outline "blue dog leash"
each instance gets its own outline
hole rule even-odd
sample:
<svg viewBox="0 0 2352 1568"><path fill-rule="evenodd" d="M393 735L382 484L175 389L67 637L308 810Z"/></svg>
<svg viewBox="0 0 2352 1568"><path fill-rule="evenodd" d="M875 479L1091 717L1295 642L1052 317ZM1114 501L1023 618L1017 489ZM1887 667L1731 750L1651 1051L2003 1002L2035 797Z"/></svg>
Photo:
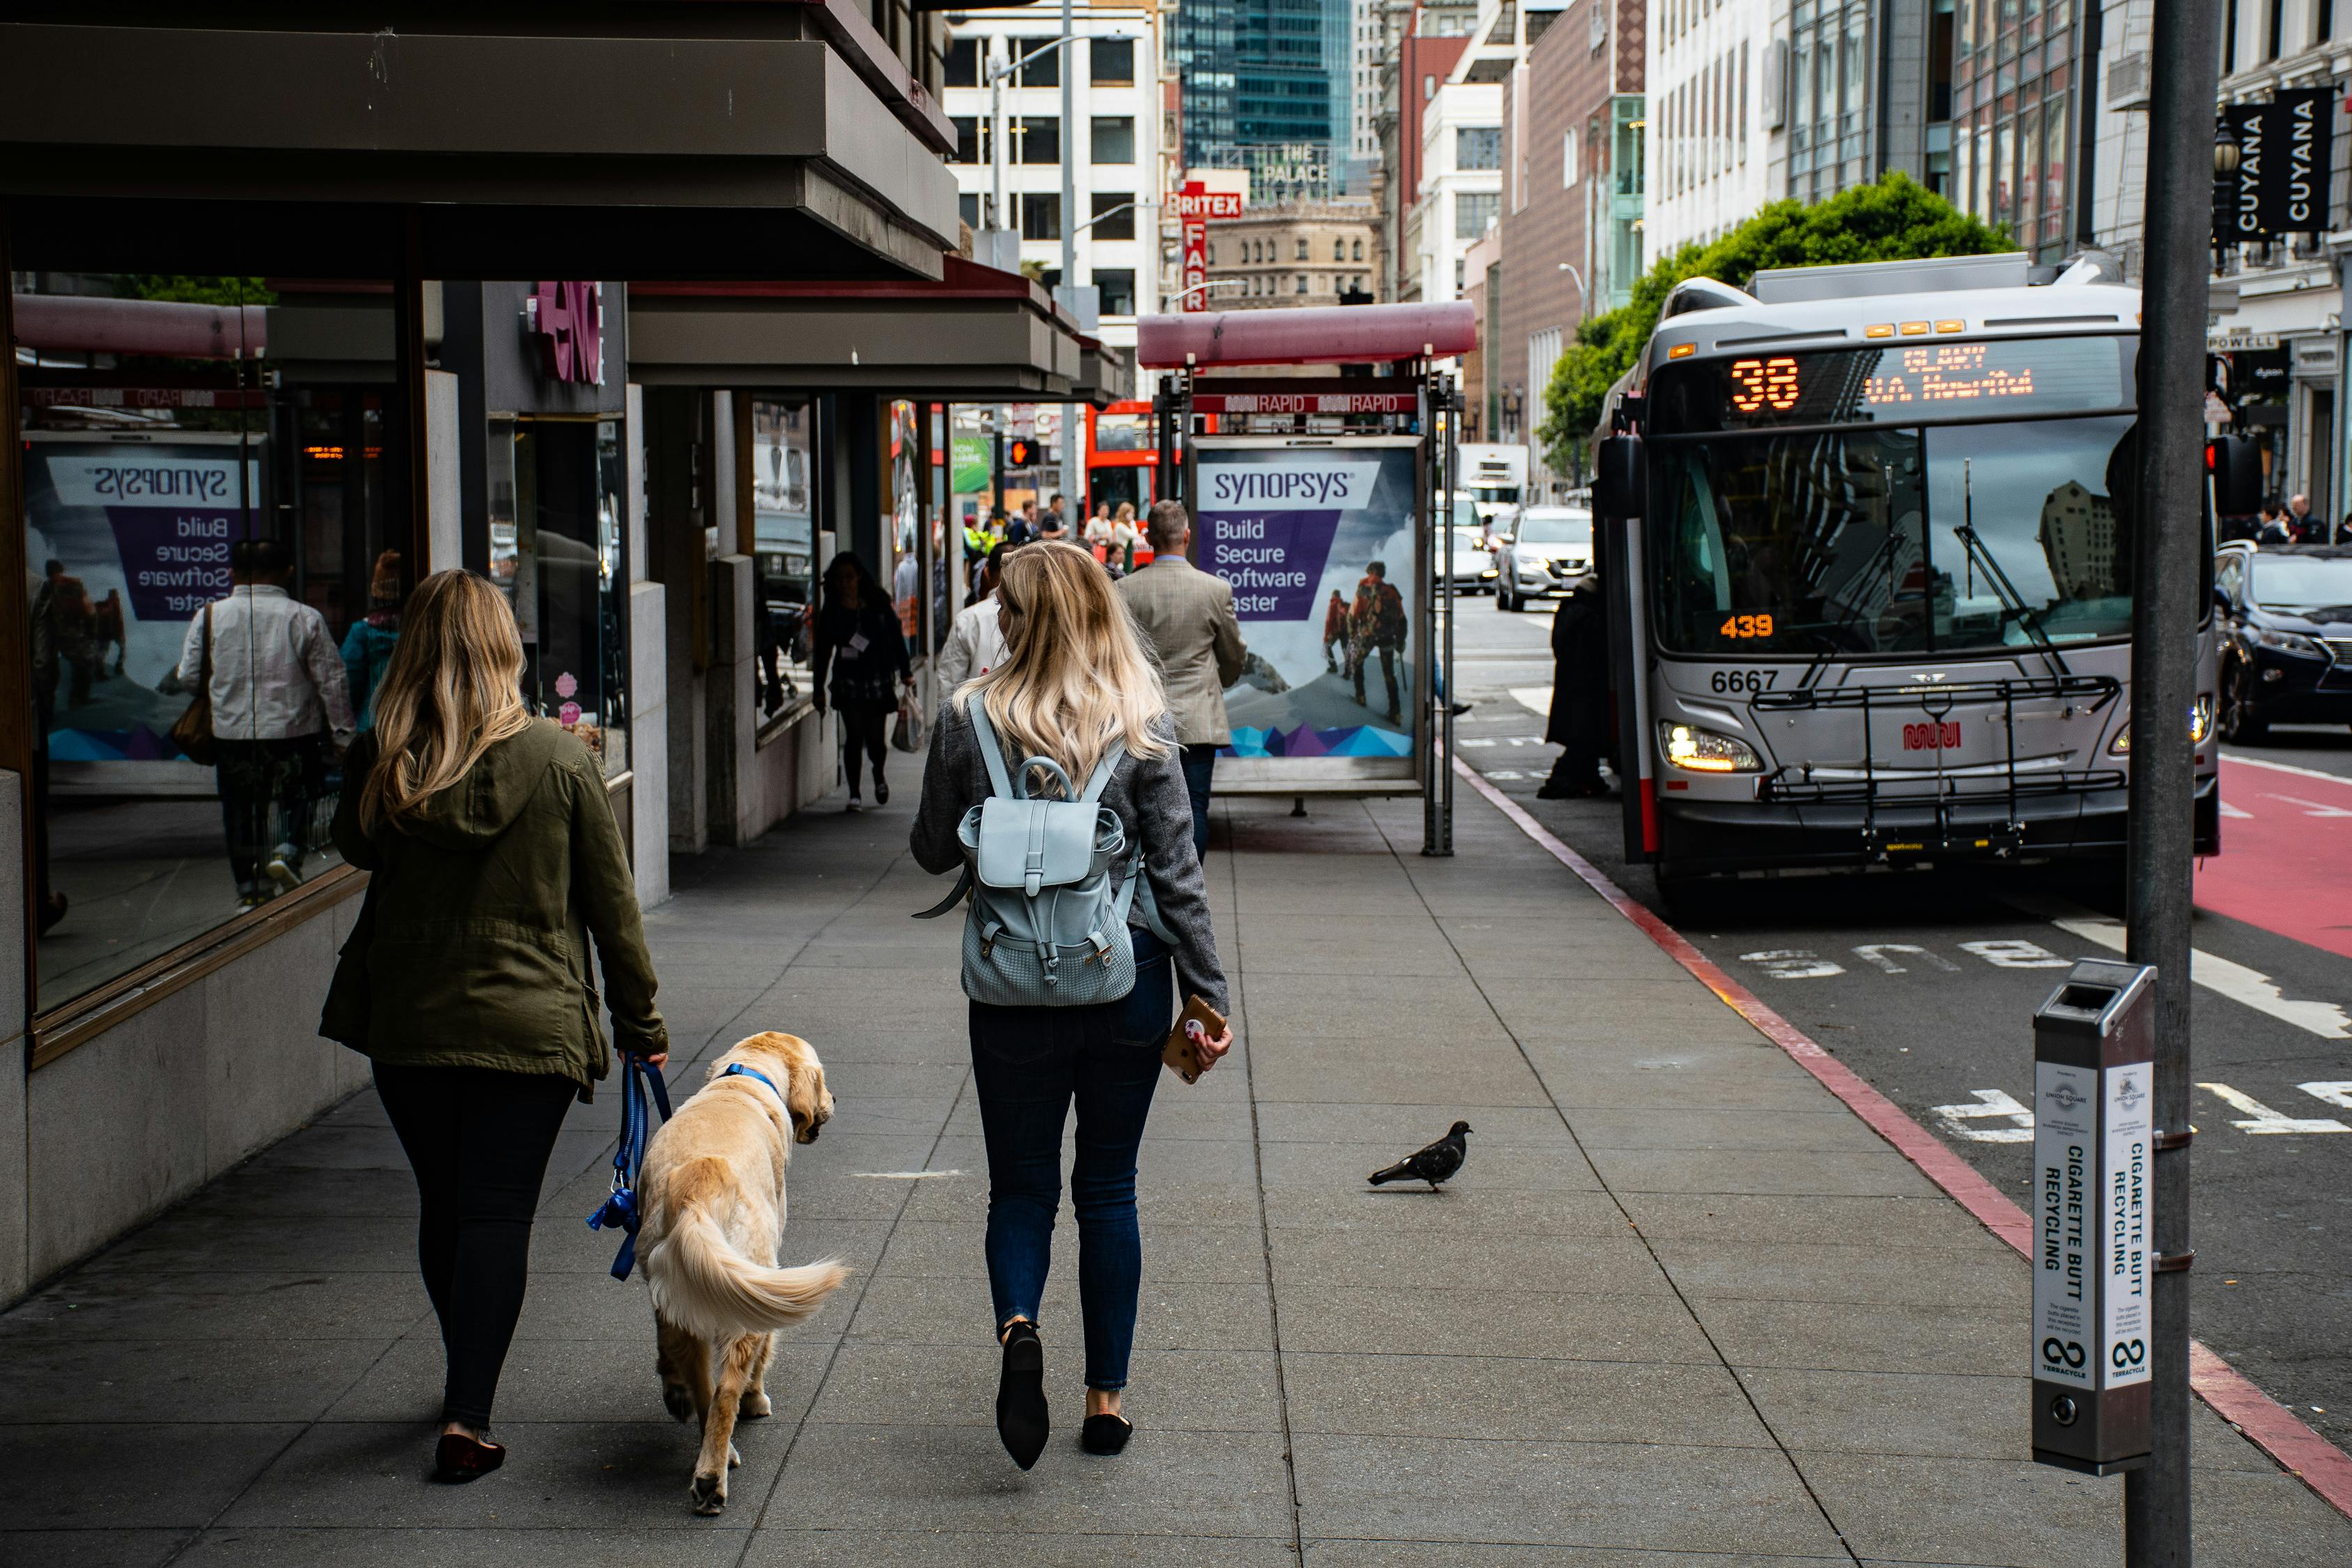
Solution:
<svg viewBox="0 0 2352 1568"><path fill-rule="evenodd" d="M635 1189L651 1125L647 1094L666 1122L673 1113L662 1073L639 1055L623 1053L623 1132L614 1156L612 1189L605 1201L584 1222L593 1231L614 1226L626 1232L611 1269L614 1278L625 1281L633 1270L641 1220Z"/></svg>

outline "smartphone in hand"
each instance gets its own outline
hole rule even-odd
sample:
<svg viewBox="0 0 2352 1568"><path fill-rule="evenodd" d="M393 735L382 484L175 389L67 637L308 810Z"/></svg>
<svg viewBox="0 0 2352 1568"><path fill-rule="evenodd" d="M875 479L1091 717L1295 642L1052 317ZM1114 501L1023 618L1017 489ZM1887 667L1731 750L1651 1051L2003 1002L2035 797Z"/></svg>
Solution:
<svg viewBox="0 0 2352 1568"><path fill-rule="evenodd" d="M1197 995L1192 995L1163 1046L1162 1063L1188 1084L1195 1082L1206 1069L1194 1047L1192 1032L1198 1030L1201 1040L1217 1039L1226 1033L1225 1018Z"/></svg>

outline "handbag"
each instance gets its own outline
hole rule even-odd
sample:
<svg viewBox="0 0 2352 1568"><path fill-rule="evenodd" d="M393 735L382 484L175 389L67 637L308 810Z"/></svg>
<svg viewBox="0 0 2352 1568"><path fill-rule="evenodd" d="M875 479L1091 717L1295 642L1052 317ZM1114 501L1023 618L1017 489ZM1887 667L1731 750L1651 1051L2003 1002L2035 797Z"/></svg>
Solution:
<svg viewBox="0 0 2352 1568"><path fill-rule="evenodd" d="M910 753L922 752L926 742L926 722L910 697L902 694L890 736L890 744L898 751Z"/></svg>
<svg viewBox="0 0 2352 1568"><path fill-rule="evenodd" d="M204 636L198 684L190 702L170 729L170 739L189 760L203 766L214 763L215 752L210 690L212 666L212 606L207 605L204 612Z"/></svg>

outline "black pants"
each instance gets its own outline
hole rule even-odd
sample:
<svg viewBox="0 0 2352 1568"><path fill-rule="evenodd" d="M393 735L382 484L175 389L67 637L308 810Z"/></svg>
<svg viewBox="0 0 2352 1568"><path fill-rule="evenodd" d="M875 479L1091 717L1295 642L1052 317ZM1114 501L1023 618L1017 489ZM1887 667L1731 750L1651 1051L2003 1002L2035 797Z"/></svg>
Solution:
<svg viewBox="0 0 2352 1568"><path fill-rule="evenodd" d="M459 1067L408 1067L377 1061L373 1070L377 1092L415 1172L420 1196L418 1249L422 1276L443 1331L446 1369L442 1420L488 1426L500 1372L524 1300L532 1219L555 1137L579 1087L566 1077Z"/></svg>
<svg viewBox="0 0 2352 1568"><path fill-rule="evenodd" d="M849 791L854 797L860 791L862 760L870 755L876 780L880 782L887 755L887 726L897 711L896 700L838 697L835 700L845 729L844 757Z"/></svg>
<svg viewBox="0 0 2352 1568"><path fill-rule="evenodd" d="M320 736L310 735L273 740L216 740L215 775L231 869L241 892L253 891L278 845L290 846L296 870L309 850L308 828L310 803L324 793L324 764Z"/></svg>

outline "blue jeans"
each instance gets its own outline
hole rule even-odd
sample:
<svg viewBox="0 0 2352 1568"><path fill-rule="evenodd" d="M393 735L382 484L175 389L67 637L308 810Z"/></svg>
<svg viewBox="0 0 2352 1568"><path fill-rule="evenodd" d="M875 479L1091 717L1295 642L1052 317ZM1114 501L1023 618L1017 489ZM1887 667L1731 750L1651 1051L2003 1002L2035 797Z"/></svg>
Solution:
<svg viewBox="0 0 2352 1568"><path fill-rule="evenodd" d="M1166 946L1139 928L1131 931L1138 963L1135 989L1118 1002L1077 1007L970 1005L970 1034L991 1182L985 1249L997 1329L1016 1316L1037 1321L1060 1201L1062 1133L1074 1099L1076 1106L1076 1152L1070 1184L1080 1236L1079 1276L1087 1387L1108 1391L1125 1387L1134 1334L1141 1261L1135 1194L1139 1146L1161 1067L1160 1053L1174 1013L1172 963Z"/></svg>
<svg viewBox="0 0 2352 1568"><path fill-rule="evenodd" d="M1197 857L1205 857L1208 831L1208 812L1214 765L1220 747L1215 743L1186 744L1181 747L1181 764L1190 797L1193 821L1193 837Z"/></svg>

